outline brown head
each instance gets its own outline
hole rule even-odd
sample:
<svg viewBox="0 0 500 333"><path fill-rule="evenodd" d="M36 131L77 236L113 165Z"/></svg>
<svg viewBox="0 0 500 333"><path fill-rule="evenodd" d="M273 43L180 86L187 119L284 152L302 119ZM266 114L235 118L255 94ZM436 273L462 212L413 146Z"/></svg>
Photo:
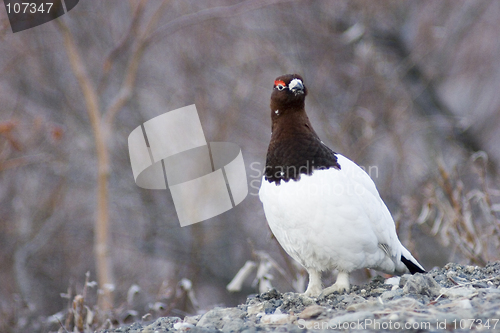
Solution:
<svg viewBox="0 0 500 333"><path fill-rule="evenodd" d="M283 112L290 112L304 110L305 98L307 94L307 89L304 84L303 79L299 74L287 74L276 78L271 96L271 103L272 119L283 114Z"/></svg>
<svg viewBox="0 0 500 333"><path fill-rule="evenodd" d="M301 76L297 74L287 74L276 78L271 96L272 135L267 154L265 176L266 180L278 184L282 181L300 180L300 174L310 175L316 169L340 168L334 152L322 143L312 127L305 110L305 99L307 91Z"/></svg>

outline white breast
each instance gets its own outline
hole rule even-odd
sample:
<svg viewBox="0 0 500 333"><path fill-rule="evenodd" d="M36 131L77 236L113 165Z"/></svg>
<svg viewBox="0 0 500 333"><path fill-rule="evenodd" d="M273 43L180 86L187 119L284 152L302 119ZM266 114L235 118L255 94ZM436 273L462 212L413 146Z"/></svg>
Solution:
<svg viewBox="0 0 500 333"><path fill-rule="evenodd" d="M315 170L311 176L302 174L299 181L282 182L278 185L262 180L259 196L263 204L266 217L272 232L286 252L305 267L309 267L321 271L336 268L349 272L356 269L368 267L390 273L407 271L400 261L402 246L397 237L394 223L391 214L382 200L371 178L357 165L338 153L337 158L342 169Z"/></svg>

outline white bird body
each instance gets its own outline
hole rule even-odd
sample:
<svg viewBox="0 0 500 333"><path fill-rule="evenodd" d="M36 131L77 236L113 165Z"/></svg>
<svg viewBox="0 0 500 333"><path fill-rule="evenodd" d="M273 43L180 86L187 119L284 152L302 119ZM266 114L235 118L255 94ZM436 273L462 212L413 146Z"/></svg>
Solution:
<svg viewBox="0 0 500 333"><path fill-rule="evenodd" d="M397 236L394 222L390 213L380 196L373 181L363 169L342 155L336 154L341 169L315 170L312 175L302 175L299 181L282 182L278 185L263 179L259 194L269 226L279 243L289 255L305 267L321 271L336 269L348 272L362 268L371 268L392 274L396 273L400 274L410 272L400 259L402 252L410 253L402 246Z"/></svg>
<svg viewBox="0 0 500 333"><path fill-rule="evenodd" d="M303 85L299 75L287 75L277 79L271 101L273 124L273 134L268 152L266 171L259 193L269 227L284 250L309 272L309 284L305 294L310 296L327 295L333 292L349 290L349 273L359 268L371 268L390 274L425 272L423 268L398 239L394 221L387 207L381 198L372 179L364 170L347 158L332 151L321 142L312 128L303 109L303 101L307 91ZM337 269L339 272L336 284L323 290L321 283L321 271ZM277 109L281 112L272 112Z"/></svg>

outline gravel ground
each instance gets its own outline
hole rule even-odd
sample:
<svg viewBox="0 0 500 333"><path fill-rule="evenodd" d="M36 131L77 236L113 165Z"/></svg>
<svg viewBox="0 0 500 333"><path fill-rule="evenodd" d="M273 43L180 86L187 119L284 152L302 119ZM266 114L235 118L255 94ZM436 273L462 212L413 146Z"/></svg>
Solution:
<svg viewBox="0 0 500 333"><path fill-rule="evenodd" d="M332 294L325 298L311 298L295 293L282 293L272 290L262 294L249 296L245 304L230 308L215 308L202 315L186 317L182 319L177 317L165 317L149 323L136 323L126 327L102 331L102 333L136 333L140 332L157 333L176 331L203 332L246 332L267 331L294 332L336 330L345 332L356 331L391 331L430 332L443 330L465 332L472 330L483 331L500 331L500 262L494 262L483 268L450 263L441 269L434 269L426 274L406 275L385 280L381 277L374 278L370 283L359 286L353 286L349 294Z"/></svg>

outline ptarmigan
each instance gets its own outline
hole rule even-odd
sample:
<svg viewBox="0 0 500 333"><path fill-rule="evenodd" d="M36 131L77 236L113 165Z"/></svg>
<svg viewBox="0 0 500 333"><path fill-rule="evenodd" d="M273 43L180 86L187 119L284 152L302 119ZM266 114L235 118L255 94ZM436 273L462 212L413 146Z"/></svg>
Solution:
<svg viewBox="0 0 500 333"><path fill-rule="evenodd" d="M390 274L425 273L424 269L398 239L393 219L369 175L352 161L328 148L316 134L305 112L305 100L307 90L300 75L288 74L275 79L271 100L272 135L267 154L266 168L259 193L268 223L275 237L286 252L306 269L309 275L309 282L305 294L309 296L327 295L336 292L350 291L349 273L356 269L371 268ZM323 290L321 280L321 271L338 269L337 283Z"/></svg>

